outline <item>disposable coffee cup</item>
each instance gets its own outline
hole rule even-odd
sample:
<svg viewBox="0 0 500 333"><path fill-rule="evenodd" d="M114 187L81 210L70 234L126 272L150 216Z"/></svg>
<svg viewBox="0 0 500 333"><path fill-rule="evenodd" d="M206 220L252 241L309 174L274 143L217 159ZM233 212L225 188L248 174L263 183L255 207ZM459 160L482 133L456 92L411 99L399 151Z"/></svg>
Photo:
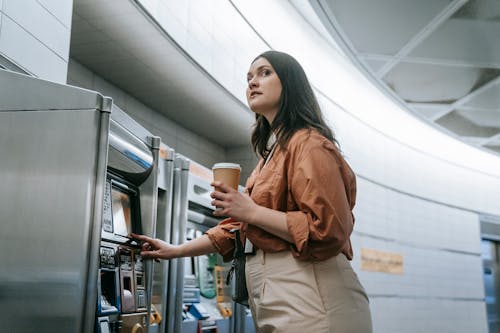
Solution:
<svg viewBox="0 0 500 333"><path fill-rule="evenodd" d="M239 181L241 169L240 165L235 163L216 163L212 168L214 181L219 181L231 187L236 190L238 190ZM216 187L216 190L220 191L220 189Z"/></svg>

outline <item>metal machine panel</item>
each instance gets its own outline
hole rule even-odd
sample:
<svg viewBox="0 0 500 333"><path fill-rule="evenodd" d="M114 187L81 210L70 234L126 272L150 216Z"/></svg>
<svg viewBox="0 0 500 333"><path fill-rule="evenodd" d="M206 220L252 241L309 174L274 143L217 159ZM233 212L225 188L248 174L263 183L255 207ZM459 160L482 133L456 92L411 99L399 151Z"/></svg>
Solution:
<svg viewBox="0 0 500 333"><path fill-rule="evenodd" d="M104 97L94 91L34 78L30 76L0 69L0 101L0 111L29 110L91 110L95 109L105 111L111 111L112 100Z"/></svg>
<svg viewBox="0 0 500 333"><path fill-rule="evenodd" d="M160 148L159 170L158 183L158 204L156 230L156 237L170 243L171 239L172 206L173 196L173 190L172 192L175 151L163 144ZM153 274L152 302L159 316L155 317L158 331L164 333L166 330L167 308L168 292L169 260L163 260L157 263L154 263Z"/></svg>
<svg viewBox="0 0 500 333"><path fill-rule="evenodd" d="M187 218L187 188L189 168L190 161L177 153L175 161L173 188L173 199L172 222L171 240L172 244L179 244L184 242L185 229ZM170 261L170 265L168 292L167 318L166 322L167 326L167 332L172 333L181 332L182 318L182 298L184 278L184 261L181 259L175 259Z"/></svg>
<svg viewBox="0 0 500 333"><path fill-rule="evenodd" d="M153 266L151 261L143 261L137 244L127 236L101 239L103 211L109 211L109 199L119 198L112 206L120 208L124 219L117 212L118 225L140 226L137 230L150 236L155 235L158 189L158 166L160 138L153 136L113 104L111 99L87 90L61 85L6 71L0 71L0 144L2 184L0 188L0 218L2 223L0 260L6 265L0 272L0 322L3 330L10 332L73 332L114 331L123 325L124 330L148 329L151 312ZM114 198L107 197L104 205L106 183L111 187L114 181L117 185ZM121 256L116 255L123 250L131 252L127 270ZM130 284L120 290L119 285L122 280Z"/></svg>
<svg viewBox="0 0 500 333"><path fill-rule="evenodd" d="M150 137L149 141L154 157L154 166L152 172L153 176L146 179L139 188L141 192L140 203L142 208L141 211L142 231L145 235L154 236L156 232L157 213L158 185L157 181L159 150L161 141L159 137ZM146 292L145 292L147 308L147 318L151 318L151 308L152 300L153 278L153 261L148 260L144 262L144 271L146 276L145 283Z"/></svg>
<svg viewBox="0 0 500 333"><path fill-rule="evenodd" d="M113 111L111 115L110 144L108 166L108 174L115 174L118 178L137 186L140 228L137 232L150 236L154 236L156 231L158 200L158 176L159 154L161 142L160 138L153 136L117 107L113 104ZM131 305L121 313L135 311L137 315L142 312L146 312L146 318L151 318L152 310L153 270L153 263L150 259L143 261L138 250L132 247L134 261L134 272L130 279L132 283L129 290L132 295ZM148 319L145 325L138 323L147 329L150 323ZM130 320L138 320L143 317L132 316ZM131 296L125 296L125 290L121 301ZM119 324L119 317L114 325ZM128 247L126 243L121 247Z"/></svg>
<svg viewBox="0 0 500 333"><path fill-rule="evenodd" d="M5 331L26 332L77 332L90 328L87 317L82 317L90 303L95 310L97 275L91 272L97 272L98 260L98 248L93 240L100 232L95 230L94 219L101 217L102 198L108 142L109 112L99 111L112 103L99 94L0 70L0 99L2 103L0 118L0 169L3 184L0 188L0 218L2 223L0 260L3 266L0 272L0 319Z"/></svg>
<svg viewBox="0 0 500 333"><path fill-rule="evenodd" d="M190 311L200 305L206 309L208 318L204 319L198 315L199 323L203 328L211 323L216 323L218 332L233 332L244 333L255 332L251 315L244 307L231 301L231 288L224 285L228 269L227 264L222 262L222 258L218 255L213 255L195 257L192 261L195 271L185 274L193 274L197 288L200 292L201 296L189 306ZM198 164L196 169L192 167L189 174L188 191L188 216L186 239L193 239L200 236L210 228L218 224L223 219L213 216L214 208L211 204L212 199L209 194L214 190L210 185L212 177L210 170ZM245 187L239 186L238 191L243 192ZM220 286L213 286L218 280ZM184 287L188 287L185 282Z"/></svg>
<svg viewBox="0 0 500 333"><path fill-rule="evenodd" d="M214 190L210 185L209 181L191 173L190 172L188 183L188 197L190 202L196 202L200 206L213 211L214 207L211 204L212 199L209 194Z"/></svg>
<svg viewBox="0 0 500 333"><path fill-rule="evenodd" d="M149 147L130 132L113 120L112 120L110 124L108 167L113 170L127 175L130 180L140 184L147 177L153 168L153 157L152 152Z"/></svg>

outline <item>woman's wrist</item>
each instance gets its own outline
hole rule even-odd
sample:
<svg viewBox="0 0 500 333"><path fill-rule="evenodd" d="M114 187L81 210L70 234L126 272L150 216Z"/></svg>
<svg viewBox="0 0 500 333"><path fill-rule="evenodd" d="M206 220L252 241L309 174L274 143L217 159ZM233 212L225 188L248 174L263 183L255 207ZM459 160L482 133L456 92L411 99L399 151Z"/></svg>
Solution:
<svg viewBox="0 0 500 333"><path fill-rule="evenodd" d="M187 249L187 243L188 242L177 245L174 245L173 249L172 250L173 258L180 258L188 256L190 256L186 253Z"/></svg>
<svg viewBox="0 0 500 333"><path fill-rule="evenodd" d="M206 234L202 236L191 240L190 240L178 245L171 245L170 251L170 258L177 258L198 256L216 252L216 248L213 246L212 242Z"/></svg>
<svg viewBox="0 0 500 333"><path fill-rule="evenodd" d="M265 208L257 204L255 204L250 210L249 215L246 222L249 224L258 226L259 222L259 217L263 208Z"/></svg>

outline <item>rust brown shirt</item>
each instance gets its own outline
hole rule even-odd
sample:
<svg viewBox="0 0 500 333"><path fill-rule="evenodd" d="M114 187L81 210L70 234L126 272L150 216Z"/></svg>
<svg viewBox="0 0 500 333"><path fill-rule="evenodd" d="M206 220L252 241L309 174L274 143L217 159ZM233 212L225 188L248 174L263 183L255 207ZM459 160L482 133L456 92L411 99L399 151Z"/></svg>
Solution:
<svg viewBox="0 0 500 333"><path fill-rule="evenodd" d="M255 226L237 222L229 218L209 230L207 234L219 253L227 260L231 259L234 248L234 238L228 231L236 227L242 229L242 237L247 237L256 247L266 252L291 251L294 256L302 260L325 260L342 252L351 260L353 255L350 238L354 223L353 208L355 204L356 188L355 175L334 144L314 130L301 129L293 135L284 150L277 146L273 155L266 165L262 158L246 182L246 190L256 204L286 213L287 226L293 240L292 244Z"/></svg>

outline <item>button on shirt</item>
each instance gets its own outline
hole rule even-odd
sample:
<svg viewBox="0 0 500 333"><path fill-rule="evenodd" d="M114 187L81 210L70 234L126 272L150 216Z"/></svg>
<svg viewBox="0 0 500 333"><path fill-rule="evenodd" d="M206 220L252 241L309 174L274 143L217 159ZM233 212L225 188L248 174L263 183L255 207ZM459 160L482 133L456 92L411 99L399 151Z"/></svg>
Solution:
<svg viewBox="0 0 500 333"><path fill-rule="evenodd" d="M355 204L356 190L356 182L355 175L334 144L315 130L301 129L292 136L284 149L278 145L267 164L261 159L248 179L246 185L246 191L256 204L286 213L286 221L293 243L288 242L258 227L236 221L230 218L224 220L217 226L207 231L208 236L217 250L226 261L231 260L234 249L234 238L230 230L236 227L242 230L242 238L247 237L255 247L267 252L291 251L296 258L303 260L324 260L343 252L349 260L353 257L350 235L353 229L354 221L352 210Z"/></svg>

